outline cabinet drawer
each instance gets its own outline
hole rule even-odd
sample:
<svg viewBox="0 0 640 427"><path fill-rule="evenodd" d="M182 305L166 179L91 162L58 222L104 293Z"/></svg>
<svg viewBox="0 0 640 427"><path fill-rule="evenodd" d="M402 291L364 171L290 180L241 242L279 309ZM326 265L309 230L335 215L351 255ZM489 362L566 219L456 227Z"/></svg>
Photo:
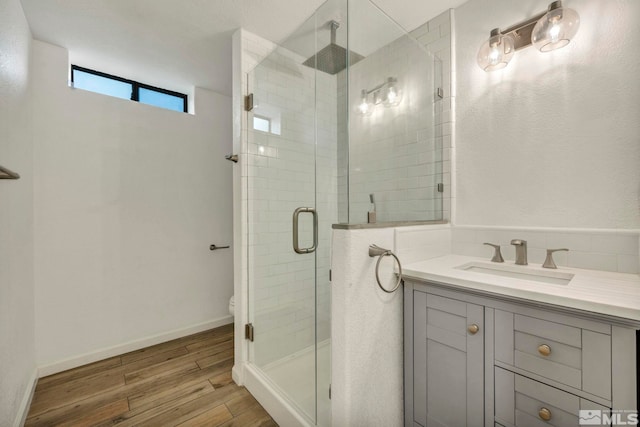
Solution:
<svg viewBox="0 0 640 427"><path fill-rule="evenodd" d="M496 324L495 351L497 360L568 386L611 400L611 336L604 333L596 332L575 326L507 312L496 311Z"/></svg>
<svg viewBox="0 0 640 427"><path fill-rule="evenodd" d="M501 422L519 427L536 426L551 426L566 427L579 425L578 415L580 410L594 410L609 411L609 409L598 404L544 384L500 368L496 367L495 375L496 385L501 385L500 389L496 389L496 422ZM499 398L504 394L506 398Z"/></svg>

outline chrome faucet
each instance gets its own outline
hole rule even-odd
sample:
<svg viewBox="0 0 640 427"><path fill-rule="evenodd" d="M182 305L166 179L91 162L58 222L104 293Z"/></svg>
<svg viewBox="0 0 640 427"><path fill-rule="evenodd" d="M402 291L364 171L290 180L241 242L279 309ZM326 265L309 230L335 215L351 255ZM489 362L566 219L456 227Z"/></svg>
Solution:
<svg viewBox="0 0 640 427"><path fill-rule="evenodd" d="M546 258L542 266L543 268L557 269L557 267L553 259L553 253L559 251L569 251L569 249L565 248L562 248L558 249L547 249L547 253Z"/></svg>
<svg viewBox="0 0 640 427"><path fill-rule="evenodd" d="M491 260L491 262L495 262L500 263L504 262L504 260L501 254L500 247L500 245L493 244L491 243L485 242L484 245L486 245L490 246L494 248L494 254Z"/></svg>
<svg viewBox="0 0 640 427"><path fill-rule="evenodd" d="M528 265L527 258L527 241L519 239L513 239L510 243L516 247L516 257L515 264L520 265Z"/></svg>

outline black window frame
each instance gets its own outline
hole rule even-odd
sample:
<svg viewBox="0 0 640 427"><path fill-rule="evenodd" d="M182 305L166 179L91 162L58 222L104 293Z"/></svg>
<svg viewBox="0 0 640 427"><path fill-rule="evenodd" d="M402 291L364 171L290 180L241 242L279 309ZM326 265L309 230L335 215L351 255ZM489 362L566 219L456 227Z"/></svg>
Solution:
<svg viewBox="0 0 640 427"><path fill-rule="evenodd" d="M130 100L137 102L139 102L139 89L141 88L150 90L183 99L183 112L188 114L188 95L178 92L153 86L110 74L72 64L71 67L71 82L74 83L74 71L82 72L113 80L119 81L124 83L131 84L132 90Z"/></svg>

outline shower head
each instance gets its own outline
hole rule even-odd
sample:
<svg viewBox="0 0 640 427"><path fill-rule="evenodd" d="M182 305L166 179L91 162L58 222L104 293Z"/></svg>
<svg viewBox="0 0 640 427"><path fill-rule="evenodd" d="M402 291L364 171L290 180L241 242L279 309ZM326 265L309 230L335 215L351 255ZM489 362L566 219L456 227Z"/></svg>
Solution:
<svg viewBox="0 0 640 427"><path fill-rule="evenodd" d="M336 32L340 25L337 21L330 21L331 39L331 43L305 61L303 65L334 75L346 68L347 64L347 55L349 56L348 61L351 66L365 57L351 51L347 52L346 49L336 44Z"/></svg>

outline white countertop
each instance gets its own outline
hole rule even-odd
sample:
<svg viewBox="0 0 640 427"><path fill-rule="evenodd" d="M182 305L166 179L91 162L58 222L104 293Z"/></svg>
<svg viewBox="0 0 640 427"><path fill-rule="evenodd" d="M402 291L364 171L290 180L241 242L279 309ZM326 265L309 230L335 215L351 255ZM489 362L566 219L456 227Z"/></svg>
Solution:
<svg viewBox="0 0 640 427"><path fill-rule="evenodd" d="M640 275L561 267L556 270L545 269L537 265L515 266L523 272L555 272L570 273L574 275L568 285L542 283L534 281L474 272L455 268L470 263L478 263L499 265L514 265L513 261L506 261L502 264L492 263L487 259L457 255L448 255L406 265L402 267L404 277L438 282L464 289L570 308L636 321L640 321Z"/></svg>

